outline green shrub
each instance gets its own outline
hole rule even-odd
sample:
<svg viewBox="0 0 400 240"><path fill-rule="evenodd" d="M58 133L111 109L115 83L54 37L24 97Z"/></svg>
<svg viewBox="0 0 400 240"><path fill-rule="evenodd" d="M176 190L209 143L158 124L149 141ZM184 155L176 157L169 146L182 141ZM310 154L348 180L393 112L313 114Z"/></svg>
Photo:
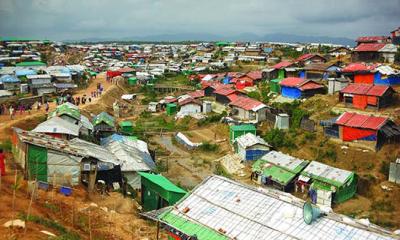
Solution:
<svg viewBox="0 0 400 240"><path fill-rule="evenodd" d="M219 148L220 147L216 144L213 144L209 142L205 141L206 142L202 142L202 143L199 147L199 148L201 151L210 152L214 152L218 150Z"/></svg>
<svg viewBox="0 0 400 240"><path fill-rule="evenodd" d="M380 173L382 173L387 179L389 176L390 163L385 161L383 162L382 163L380 169Z"/></svg>
<svg viewBox="0 0 400 240"><path fill-rule="evenodd" d="M4 142L0 143L0 149L2 149L4 151L11 152L12 148L12 144L10 139L5 140Z"/></svg>
<svg viewBox="0 0 400 240"><path fill-rule="evenodd" d="M277 148L284 147L291 149L296 149L297 147L294 141L287 133L280 129L272 129L264 136L264 140L266 141L273 146Z"/></svg>

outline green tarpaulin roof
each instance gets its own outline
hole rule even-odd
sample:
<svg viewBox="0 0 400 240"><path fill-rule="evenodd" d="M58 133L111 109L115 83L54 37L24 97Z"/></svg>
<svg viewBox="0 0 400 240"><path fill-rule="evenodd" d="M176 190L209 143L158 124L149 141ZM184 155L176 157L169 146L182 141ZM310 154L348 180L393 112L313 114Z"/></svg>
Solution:
<svg viewBox="0 0 400 240"><path fill-rule="evenodd" d="M150 173L138 172L139 175L143 177L157 185L161 186L164 189L171 192L182 193L186 194L186 191L182 189L175 185L165 177L161 175L151 174Z"/></svg>
<svg viewBox="0 0 400 240"><path fill-rule="evenodd" d="M263 169L263 175L267 177L271 177L272 180L278 182L283 185L287 185L296 175L297 174L292 173L274 165L272 165Z"/></svg>
<svg viewBox="0 0 400 240"><path fill-rule="evenodd" d="M96 116L93 120L93 125L97 125L103 122L110 126L114 127L115 125L114 118L107 113L106 112L102 112Z"/></svg>
<svg viewBox="0 0 400 240"><path fill-rule="evenodd" d="M59 116L64 115L64 114L69 116L77 120L79 120L81 119L81 115L79 110L71 107L66 104L61 104L63 105L58 106L53 112L49 113L49 117Z"/></svg>
<svg viewBox="0 0 400 240"><path fill-rule="evenodd" d="M186 234L190 236L196 234L198 240L225 240L229 239L228 237L224 236L216 231L207 227L185 219L181 217L170 212L166 212L159 218L163 221L169 224L175 228Z"/></svg>
<svg viewBox="0 0 400 240"><path fill-rule="evenodd" d="M46 66L46 63L45 63L38 61L31 61L27 62L21 62L16 64L16 66Z"/></svg>
<svg viewBox="0 0 400 240"><path fill-rule="evenodd" d="M231 130L236 131L256 131L256 127L254 125L248 124L244 124L242 125L234 125L230 127Z"/></svg>

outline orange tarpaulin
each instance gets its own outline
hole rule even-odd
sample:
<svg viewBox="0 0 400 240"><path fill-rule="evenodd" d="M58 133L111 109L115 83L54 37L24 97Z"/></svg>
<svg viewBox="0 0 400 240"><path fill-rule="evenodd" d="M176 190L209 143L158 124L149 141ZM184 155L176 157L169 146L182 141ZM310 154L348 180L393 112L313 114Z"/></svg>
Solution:
<svg viewBox="0 0 400 240"><path fill-rule="evenodd" d="M374 74L356 74L354 77L354 83L360 83L369 84L373 84L374 82Z"/></svg>
<svg viewBox="0 0 400 240"><path fill-rule="evenodd" d="M370 105L376 106L377 104L377 99L379 99L375 96L368 96L367 99L367 103Z"/></svg>
<svg viewBox="0 0 400 240"><path fill-rule="evenodd" d="M367 96L361 95L354 95L353 98L353 105L355 108L364 109L367 107Z"/></svg>

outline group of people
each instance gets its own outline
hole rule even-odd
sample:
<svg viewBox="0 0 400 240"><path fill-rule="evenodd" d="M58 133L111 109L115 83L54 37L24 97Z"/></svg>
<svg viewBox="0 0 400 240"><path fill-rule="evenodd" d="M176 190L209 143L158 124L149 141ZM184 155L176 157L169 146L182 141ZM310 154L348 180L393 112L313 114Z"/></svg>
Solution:
<svg viewBox="0 0 400 240"><path fill-rule="evenodd" d="M38 101L33 104L10 104L8 107L4 104L1 105L0 110L0 114L3 115L7 115L7 113L10 117L10 119L14 119L17 113L18 114L22 115L26 113L31 114L31 111L35 109L39 112L42 108L42 103ZM45 108L46 114L48 112L50 107L48 102L46 101L44 105L44 110Z"/></svg>

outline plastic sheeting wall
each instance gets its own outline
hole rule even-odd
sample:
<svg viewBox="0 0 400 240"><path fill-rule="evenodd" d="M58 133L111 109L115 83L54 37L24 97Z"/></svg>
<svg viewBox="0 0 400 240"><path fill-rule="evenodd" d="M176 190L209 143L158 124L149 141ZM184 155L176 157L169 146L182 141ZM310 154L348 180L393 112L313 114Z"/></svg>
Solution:
<svg viewBox="0 0 400 240"><path fill-rule="evenodd" d="M363 140L376 141L377 135L376 131L372 130L362 129L355 128L344 126L343 127L343 134L342 139L345 141L359 140Z"/></svg>
<svg viewBox="0 0 400 240"><path fill-rule="evenodd" d="M29 145L28 148L28 161L29 179L33 180L36 179L40 181L47 182L47 151L45 148L36 146L34 145Z"/></svg>
<svg viewBox="0 0 400 240"><path fill-rule="evenodd" d="M301 92L298 88L288 87L282 86L282 96L289 98L297 99L301 97Z"/></svg>
<svg viewBox="0 0 400 240"><path fill-rule="evenodd" d="M48 183L52 184L63 185L71 186L78 185L80 181L80 173L81 169L80 164L82 158L74 156L53 151L48 151L47 158L47 169L48 175L47 179Z"/></svg>
<svg viewBox="0 0 400 240"><path fill-rule="evenodd" d="M138 172L123 172L123 176L126 177L127 181L128 184L134 189L140 189L141 187L141 177L136 173Z"/></svg>

